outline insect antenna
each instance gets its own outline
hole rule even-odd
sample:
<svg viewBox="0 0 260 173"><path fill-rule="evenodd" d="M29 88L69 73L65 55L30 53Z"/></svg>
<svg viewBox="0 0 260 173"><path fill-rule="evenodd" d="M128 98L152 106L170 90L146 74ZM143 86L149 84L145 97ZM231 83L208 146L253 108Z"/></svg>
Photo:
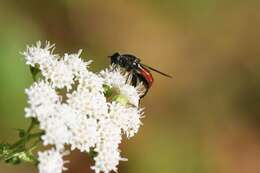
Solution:
<svg viewBox="0 0 260 173"><path fill-rule="evenodd" d="M141 66L143 66L147 68L160 74L169 78L171 78L173 77L160 71L156 69L151 67L144 64L141 64Z"/></svg>

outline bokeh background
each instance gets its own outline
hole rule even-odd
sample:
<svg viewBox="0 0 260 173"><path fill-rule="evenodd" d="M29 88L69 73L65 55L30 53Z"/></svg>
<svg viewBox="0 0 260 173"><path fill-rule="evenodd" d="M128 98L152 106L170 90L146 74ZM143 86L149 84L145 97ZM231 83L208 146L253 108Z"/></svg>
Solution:
<svg viewBox="0 0 260 173"><path fill-rule="evenodd" d="M31 75L20 54L25 48L27 44L33 44L39 40L49 40L56 45L56 53L75 52L80 48L84 49L83 56L95 60L91 67L92 71L98 71L108 66L110 60L106 57L116 51L132 53L140 57L144 63L150 65L174 76L172 80L154 73L155 83L149 93L142 101L146 117L143 121L144 125L133 139L126 141L121 145L122 155L128 158L129 162L120 162L119 173L260 173L260 0L254 0L124 0L114 0L110 1L100 0L47 0L43 1L27 0L0 0L0 141L7 141L11 142L17 139L15 128L25 128L29 122L23 117L26 100L24 89L32 83ZM90 172L91 159L86 155L74 151L69 158L72 162L66 166L70 169L67 173L86 173ZM24 164L13 167L0 162L0 173L36 173L37 169L30 165Z"/></svg>

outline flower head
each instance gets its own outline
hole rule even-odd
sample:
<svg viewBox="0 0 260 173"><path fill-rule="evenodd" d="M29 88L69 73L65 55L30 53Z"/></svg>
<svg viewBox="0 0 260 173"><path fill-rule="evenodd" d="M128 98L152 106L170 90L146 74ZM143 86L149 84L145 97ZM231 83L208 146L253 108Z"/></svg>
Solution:
<svg viewBox="0 0 260 173"><path fill-rule="evenodd" d="M104 70L103 69L100 73L100 76L104 79L104 83L105 83L110 86L118 88L126 83L127 75L125 72L116 66L114 65L113 65L108 68Z"/></svg>
<svg viewBox="0 0 260 173"><path fill-rule="evenodd" d="M79 84L78 83L77 90L80 91L84 90L84 91L88 90L90 92L95 92L103 93L103 88L104 80L99 76L92 72L88 71L82 71L78 77L77 79Z"/></svg>
<svg viewBox="0 0 260 173"><path fill-rule="evenodd" d="M62 60L58 60L60 61L54 61L52 65L47 70L46 68L44 72L43 70L43 75L44 75L46 79L51 81L53 87L61 89L65 87L69 90L73 86L71 86L74 81L73 82L74 76L73 71L71 67Z"/></svg>
<svg viewBox="0 0 260 173"><path fill-rule="evenodd" d="M110 148L110 146L105 144L103 144L103 145L98 151L98 155L94 158L95 162L95 166L90 167L97 173L103 172L106 173L110 173L108 172L113 171L117 172L117 166L119 163L119 161L127 161L127 159L123 158L120 156L120 152L118 149Z"/></svg>
<svg viewBox="0 0 260 173"><path fill-rule="evenodd" d="M42 47L42 45L40 41L38 41L36 45L37 46L30 46L32 47L27 46L27 50L26 51L22 53L25 57L26 63L27 64L33 67L34 67L38 64L42 69L47 67L52 63L55 58L56 60L56 55L55 55L51 52L53 52L54 45L51 45L50 42L46 42L45 46Z"/></svg>
<svg viewBox="0 0 260 173"><path fill-rule="evenodd" d="M78 149L82 152L89 152L91 147L94 147L98 140L97 124L97 120L92 118L87 118L87 117L82 115L82 116L75 117L74 122L77 121L76 123L70 123L69 127L70 127L72 133L72 137L69 143L71 144L71 149Z"/></svg>
<svg viewBox="0 0 260 173"><path fill-rule="evenodd" d="M27 93L28 98L28 102L30 106L30 107L25 108L26 115L24 116L29 117L36 117L40 119L43 117L48 115L53 112L53 108L54 109L56 104L60 102L60 98L56 92L54 88L53 89L49 82L42 81L38 81L38 82L33 83L31 87L30 88L25 90L26 95Z"/></svg>
<svg viewBox="0 0 260 173"><path fill-rule="evenodd" d="M82 114L86 116L98 119L99 118L106 115L108 111L108 107L105 96L104 95L100 93L90 92L87 90L77 90L72 93L67 95L68 99L67 101L68 105L74 109L80 114Z"/></svg>
<svg viewBox="0 0 260 173"><path fill-rule="evenodd" d="M73 71L73 75L76 76L80 76L82 72L83 73L86 72L88 67L92 62L91 60L86 62L81 59L80 56L82 52L81 48L78 52L79 53L73 54L67 54L67 52L64 56L64 62L69 65L72 71Z"/></svg>
<svg viewBox="0 0 260 173"><path fill-rule="evenodd" d="M48 145L50 144L55 145L57 149L63 149L65 144L68 144L72 137L72 133L70 129L69 128L68 123L71 119L70 116L74 114L73 113L72 111L67 105L63 104L57 104L53 113L45 117L46 118L39 119L40 124L40 128L45 131L45 134L41 137L44 145Z"/></svg>
<svg viewBox="0 0 260 173"><path fill-rule="evenodd" d="M133 137L135 133L137 133L140 126L142 124L140 119L142 118L142 111L135 107L126 107L116 102L112 102L109 107L109 111L110 110L108 115L111 120L120 128L122 129L125 134L126 132L126 134L128 138Z"/></svg>
<svg viewBox="0 0 260 173"><path fill-rule="evenodd" d="M134 106L138 107L141 93L143 92L141 89L141 85L139 85L136 87L133 86L129 84L130 78L131 78L131 74L124 71L120 68L115 66L110 66L109 68L104 70L100 72L100 76L104 78L104 83L107 85L112 87L116 89L119 94L125 96L128 100L129 103L134 105Z"/></svg>
<svg viewBox="0 0 260 173"><path fill-rule="evenodd" d="M66 170L65 166L64 168L65 161L63 161L62 157L67 154L64 152L65 153L60 153L60 152L54 149L53 149L42 152L39 152L38 155L38 160L39 162L38 167L39 173L62 173L63 170Z"/></svg>
<svg viewBox="0 0 260 173"><path fill-rule="evenodd" d="M121 142L121 135L120 128L109 119L102 119L99 123L99 127L98 131L100 136L100 138L95 149L95 151L99 154L94 158L95 162L95 166L92 166L92 168L96 173L103 172L107 173L113 170L113 171L117 171L117 164L118 166L120 160L126 160L120 157L120 149L119 151L118 147Z"/></svg>

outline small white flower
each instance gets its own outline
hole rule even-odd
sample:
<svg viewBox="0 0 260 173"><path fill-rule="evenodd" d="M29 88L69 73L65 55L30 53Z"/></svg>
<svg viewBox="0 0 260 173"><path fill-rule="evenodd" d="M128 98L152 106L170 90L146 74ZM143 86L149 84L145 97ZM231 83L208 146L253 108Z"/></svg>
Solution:
<svg viewBox="0 0 260 173"><path fill-rule="evenodd" d="M125 73L119 68L114 65L106 69L101 71L100 74L100 76L104 79L104 83L108 85L113 87L118 88L126 83L126 81L127 77L126 79L127 74L123 74Z"/></svg>
<svg viewBox="0 0 260 173"><path fill-rule="evenodd" d="M64 166L64 165L66 162L67 161L63 161L62 157L67 154L65 153L61 153L58 151L54 149L53 149L42 152L39 152L38 155L38 160L39 162L38 167L39 173L62 173L63 170L67 170L66 169Z"/></svg>
<svg viewBox="0 0 260 173"><path fill-rule="evenodd" d="M92 72L88 71L82 71L78 77L77 79L79 84L78 83L77 90L79 91L83 90L87 90L91 92L98 92L103 93L103 79L97 75Z"/></svg>
<svg viewBox="0 0 260 173"><path fill-rule="evenodd" d="M99 148L103 148L98 150L98 155L94 158L95 162L95 165L91 167L96 173L105 172L103 173L108 173L112 171L118 172L117 171L117 166L119 163L119 161L127 161L127 159L121 157L120 155L120 151L117 149L112 148L112 150L108 145L107 147L105 143L103 146Z"/></svg>
<svg viewBox="0 0 260 173"><path fill-rule="evenodd" d="M88 118L85 116L77 116L79 117L75 117L74 122L77 121L76 123L70 123L70 128L72 133L72 137L69 143L71 144L71 149L73 150L76 148L80 150L82 152L89 152L90 148L90 147L94 147L98 140L97 124L97 120L96 120L92 118Z"/></svg>
<svg viewBox="0 0 260 173"><path fill-rule="evenodd" d="M36 45L37 46L32 46L30 47L28 46L26 51L22 53L25 56L26 64L30 65L34 67L35 67L36 63L37 64L43 67L47 67L56 57L56 55L52 54L52 53L54 46L55 45L50 45L50 43L48 42L46 42L45 46L42 47L41 43L39 40Z"/></svg>
<svg viewBox="0 0 260 173"><path fill-rule="evenodd" d="M45 132L45 134L41 137L44 145L52 144L56 146L56 148L61 149L65 146L63 145L68 143L71 137L71 133L68 129L66 125L60 119L56 117L52 117L48 119L46 123L46 127L42 128Z"/></svg>
<svg viewBox="0 0 260 173"><path fill-rule="evenodd" d="M98 129L99 136L100 138L98 143L106 143L112 145L109 147L116 147L116 149L121 142L122 137L121 136L121 131L120 127L118 127L111 119L103 118L105 119L100 119L98 125L99 126Z"/></svg>
<svg viewBox="0 0 260 173"><path fill-rule="evenodd" d="M41 46L41 42L37 42L36 46L27 47L27 48L26 52L23 52L24 57L25 55L26 64L30 65L34 67L39 64L39 69L41 70L42 74L45 78L46 79L50 80L53 86L53 87L61 89L65 87L69 90L70 89L73 82L74 77L79 77L82 72L84 74L87 70L88 65L93 61L91 61L85 62L80 59L81 50L76 54L65 54L63 58L59 58L58 56L53 54L54 45L50 45L50 43L46 41L46 46L44 47Z"/></svg>
<svg viewBox="0 0 260 173"><path fill-rule="evenodd" d="M133 137L135 133L137 133L140 126L142 124L140 119L142 118L142 111L135 107L126 107L120 104L121 103L112 102L112 104L110 104L109 109L110 110L108 115L110 119L125 132L128 138Z"/></svg>
<svg viewBox="0 0 260 173"><path fill-rule="evenodd" d="M129 103L134 105L134 106L138 107L140 98L140 96L143 92L140 87L141 83L136 87L132 86L133 85L128 84L131 79L131 74L125 73L118 67L114 66L109 66L111 67L100 72L100 76L103 77L104 81L104 83L114 88L118 91L118 93L126 97L127 98ZM129 78L126 76L130 75Z"/></svg>
<svg viewBox="0 0 260 173"><path fill-rule="evenodd" d="M80 57L80 56L82 52L82 50L79 50L77 54L67 54L67 52L64 56L64 61L69 65L73 72L74 76L78 76L82 73L86 72L88 67L92 62L91 60L86 62L83 61Z"/></svg>
<svg viewBox="0 0 260 173"><path fill-rule="evenodd" d="M57 149L63 149L65 144L68 144L72 137L72 133L69 128L67 124L68 124L67 121L71 120L67 117L70 117L73 112L69 109L67 105L62 104L64 105L57 104L56 107L55 111L53 111L53 114L51 114L45 117L46 118L39 119L40 124L40 128L45 131L45 134L41 137L43 141L43 144L46 145L50 144L55 145Z"/></svg>
<svg viewBox="0 0 260 173"><path fill-rule="evenodd" d="M62 60L56 61L55 62L52 66L48 67L43 74L45 77L45 78L50 80L54 88L58 88L61 89L65 87L69 90L71 89L71 86L74 81L73 80L74 77L72 68L61 59Z"/></svg>
<svg viewBox="0 0 260 173"><path fill-rule="evenodd" d="M117 164L118 166L120 160L127 160L123 158L121 158L120 153L118 147L121 142L121 132L120 128L109 119L101 119L99 123L99 130L98 130L100 137L95 149L94 150L99 154L93 159L95 160L95 164L92 168L96 173L103 172L108 173L113 170L113 171L117 171Z"/></svg>
<svg viewBox="0 0 260 173"><path fill-rule="evenodd" d="M34 82L32 86L28 89L25 90L26 95L27 94L29 106L31 107L25 108L26 115L24 116L29 117L40 117L45 116L53 112L53 110L56 104L60 102L60 98L57 94L56 92L48 82L42 81L38 81L40 82Z"/></svg>
<svg viewBox="0 0 260 173"><path fill-rule="evenodd" d="M83 152L89 152L90 147L94 147L94 146L97 142L99 135L98 137L97 126L97 120L92 118L88 118L87 115L82 114L72 108L66 104L63 104L63 113L61 114L61 118L63 119L71 134L70 138L69 139L68 144L70 144L72 150L76 149L76 148Z"/></svg>
<svg viewBox="0 0 260 173"><path fill-rule="evenodd" d="M120 92L120 94L128 98L129 103L133 104L134 106L138 107L140 98L140 96L139 92L136 87L131 86L131 85L126 84L124 85L123 85L119 88Z"/></svg>
<svg viewBox="0 0 260 173"><path fill-rule="evenodd" d="M87 90L77 90L72 93L67 95L68 99L67 101L68 105L79 112L79 113L89 117L95 118L97 119L106 115L108 111L108 107L105 96L103 94L94 92L90 92Z"/></svg>

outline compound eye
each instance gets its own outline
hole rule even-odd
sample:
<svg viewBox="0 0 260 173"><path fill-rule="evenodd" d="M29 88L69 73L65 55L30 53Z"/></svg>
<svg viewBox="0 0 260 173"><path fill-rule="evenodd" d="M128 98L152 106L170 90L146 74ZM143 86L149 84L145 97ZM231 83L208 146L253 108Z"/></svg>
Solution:
<svg viewBox="0 0 260 173"><path fill-rule="evenodd" d="M119 63L123 63L124 61L124 60L120 55L118 58Z"/></svg>

